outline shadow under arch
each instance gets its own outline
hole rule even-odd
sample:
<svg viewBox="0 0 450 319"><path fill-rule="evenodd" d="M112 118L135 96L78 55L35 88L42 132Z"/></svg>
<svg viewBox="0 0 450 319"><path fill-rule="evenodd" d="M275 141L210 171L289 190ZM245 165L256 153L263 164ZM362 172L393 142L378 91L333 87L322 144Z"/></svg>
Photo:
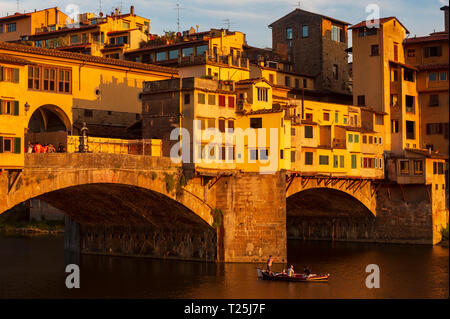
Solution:
<svg viewBox="0 0 450 319"><path fill-rule="evenodd" d="M52 191L36 197L63 211L73 220L79 223L80 232L79 251L83 253L150 257L189 260L216 261L216 253L217 239L215 229L194 212L175 200L155 191L125 184L97 183L93 184L82 184Z"/></svg>
<svg viewBox="0 0 450 319"><path fill-rule="evenodd" d="M364 240L369 238L374 231L375 217L369 208L356 198L343 191L322 187L303 190L292 195L286 199L286 214L287 236L291 239L316 240Z"/></svg>
<svg viewBox="0 0 450 319"><path fill-rule="evenodd" d="M59 107L55 105L51 104L45 104L36 109L31 116L28 125L28 133L56 132L71 132L71 122L69 118L65 112Z"/></svg>

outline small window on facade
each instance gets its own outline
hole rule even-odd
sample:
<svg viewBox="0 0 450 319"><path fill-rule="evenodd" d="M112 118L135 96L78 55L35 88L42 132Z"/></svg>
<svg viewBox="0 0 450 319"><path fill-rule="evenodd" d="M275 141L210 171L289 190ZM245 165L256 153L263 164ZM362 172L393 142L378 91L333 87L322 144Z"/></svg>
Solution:
<svg viewBox="0 0 450 319"><path fill-rule="evenodd" d="M250 121L250 127L253 128L262 128L262 118L251 118Z"/></svg>
<svg viewBox="0 0 450 319"><path fill-rule="evenodd" d="M223 107L227 106L225 105L226 97L224 95L219 95L219 106Z"/></svg>
<svg viewBox="0 0 450 319"><path fill-rule="evenodd" d="M323 155L319 155L319 165L328 165L329 163L329 156Z"/></svg>
<svg viewBox="0 0 450 319"><path fill-rule="evenodd" d="M325 121L329 121L330 117L328 112L324 112L323 115L323 120Z"/></svg>
<svg viewBox="0 0 450 319"><path fill-rule="evenodd" d="M364 106L366 105L365 100L365 95L359 95L357 98L357 102L358 106Z"/></svg>
<svg viewBox="0 0 450 319"><path fill-rule="evenodd" d="M311 152L307 152L303 153L305 154L305 165L313 165L313 153Z"/></svg>
<svg viewBox="0 0 450 319"><path fill-rule="evenodd" d="M205 94L202 93L198 93L198 103L201 104L205 104Z"/></svg>
<svg viewBox="0 0 450 319"><path fill-rule="evenodd" d="M221 133L225 133L225 119L219 119L219 130Z"/></svg>
<svg viewBox="0 0 450 319"><path fill-rule="evenodd" d="M309 36L309 30L308 25L303 25L302 28L302 37L305 38Z"/></svg>
<svg viewBox="0 0 450 319"><path fill-rule="evenodd" d="M408 175L410 174L409 165L409 161L407 160L402 160L404 161L400 161L400 173L404 175Z"/></svg>
<svg viewBox="0 0 450 319"><path fill-rule="evenodd" d="M313 127L311 126L305 126L304 128L305 134L305 138L313 138Z"/></svg>
<svg viewBox="0 0 450 319"><path fill-rule="evenodd" d="M211 94L208 94L208 105L215 105L215 95Z"/></svg>
<svg viewBox="0 0 450 319"><path fill-rule="evenodd" d="M371 56L379 56L379 45L377 44L375 45L371 45Z"/></svg>
<svg viewBox="0 0 450 319"><path fill-rule="evenodd" d="M414 174L417 175L422 175L423 173L423 161L421 160L414 160Z"/></svg>
<svg viewBox="0 0 450 319"><path fill-rule="evenodd" d="M185 94L184 97L185 104L190 104L190 94Z"/></svg>

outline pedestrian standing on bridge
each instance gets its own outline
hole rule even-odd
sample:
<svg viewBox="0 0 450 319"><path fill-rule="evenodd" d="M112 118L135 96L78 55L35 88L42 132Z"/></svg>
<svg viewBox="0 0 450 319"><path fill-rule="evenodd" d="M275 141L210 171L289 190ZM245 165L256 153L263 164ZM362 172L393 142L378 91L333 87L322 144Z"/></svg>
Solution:
<svg viewBox="0 0 450 319"><path fill-rule="evenodd" d="M43 145L39 144L39 142L36 142L35 146L34 144L34 153L41 153L42 146Z"/></svg>

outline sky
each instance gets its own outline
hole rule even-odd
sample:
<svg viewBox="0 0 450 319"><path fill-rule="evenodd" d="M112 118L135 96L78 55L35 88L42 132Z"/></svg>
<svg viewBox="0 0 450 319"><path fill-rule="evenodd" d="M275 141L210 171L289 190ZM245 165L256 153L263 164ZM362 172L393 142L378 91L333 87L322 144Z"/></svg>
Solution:
<svg viewBox="0 0 450 319"><path fill-rule="evenodd" d="M64 12L69 13L68 5L73 4L79 7L80 12L99 12L100 2L103 13L110 13L115 8L122 8L122 13L128 13L130 6L134 5L136 14L151 19L151 33L163 35L164 31L177 31L177 13L176 6L179 2L180 30L184 31L199 24L199 31L205 31L211 28L225 28L229 22L230 30L240 31L246 34L247 44L258 47L271 47L271 30L268 25L297 8L299 4L298 0L121 0L18 0L0 0L0 16L17 12L17 4L20 12L59 6ZM304 0L300 0L300 8L306 10L332 17L353 24L366 20L370 12L366 12L367 5L376 3L380 12L380 17L395 16L401 21L410 32L410 37L427 35L434 31L442 31L444 27L443 11L439 9L444 5L448 5L448 0Z"/></svg>

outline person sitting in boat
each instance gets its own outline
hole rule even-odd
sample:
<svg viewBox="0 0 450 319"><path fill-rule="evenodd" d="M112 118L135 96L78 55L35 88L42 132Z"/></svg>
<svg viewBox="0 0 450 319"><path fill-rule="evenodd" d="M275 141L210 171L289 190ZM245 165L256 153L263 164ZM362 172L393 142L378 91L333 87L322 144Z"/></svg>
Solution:
<svg viewBox="0 0 450 319"><path fill-rule="evenodd" d="M287 271L287 275L290 277L293 277L294 275L294 268L292 264L288 269Z"/></svg>
<svg viewBox="0 0 450 319"><path fill-rule="evenodd" d="M304 266L304 272L306 276L309 276L311 273L311 271L308 266Z"/></svg>
<svg viewBox="0 0 450 319"><path fill-rule="evenodd" d="M267 263L267 270L269 275L272 275L271 268L273 262L273 258L272 255L270 255L268 260Z"/></svg>

